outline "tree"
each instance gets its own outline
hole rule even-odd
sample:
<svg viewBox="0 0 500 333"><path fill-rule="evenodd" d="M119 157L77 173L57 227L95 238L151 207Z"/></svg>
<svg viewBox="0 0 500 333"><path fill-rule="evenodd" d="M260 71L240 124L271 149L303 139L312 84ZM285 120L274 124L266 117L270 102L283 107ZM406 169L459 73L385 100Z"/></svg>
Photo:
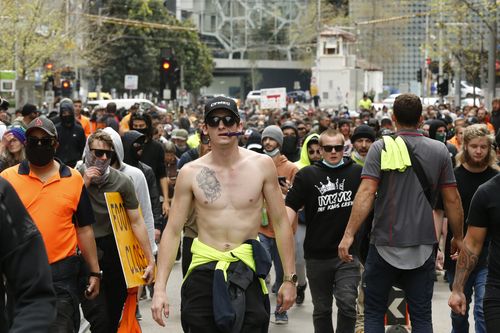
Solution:
<svg viewBox="0 0 500 333"><path fill-rule="evenodd" d="M121 35L107 44L100 52L107 55L108 60L103 64L94 68L102 72L103 89L107 90L113 88L120 92L124 92L123 79L125 74L134 74L139 76L139 91L155 94L159 89L159 69L162 50L172 50L178 64L183 66L185 87L188 91L197 92L201 87L209 85L212 79L213 61L208 48L201 42L197 33L192 25L188 22L179 22L170 14L160 1L146 0L109 0L103 2L103 6L106 10L106 15L113 18L122 19L125 24L127 19L142 22L153 22L188 28L192 30L168 30L137 24L133 26L126 24L120 28ZM106 36L114 33L117 29L116 25L104 22L98 34ZM95 7L90 11L96 11Z"/></svg>
<svg viewBox="0 0 500 333"><path fill-rule="evenodd" d="M42 67L47 58L64 57L67 53L66 45L70 43L71 39L64 29L64 12L56 5L48 1L40 0L2 0L0 4L0 12L2 16L0 31L0 39L2 43L0 50L0 69L16 69L19 79L33 79L34 70Z"/></svg>

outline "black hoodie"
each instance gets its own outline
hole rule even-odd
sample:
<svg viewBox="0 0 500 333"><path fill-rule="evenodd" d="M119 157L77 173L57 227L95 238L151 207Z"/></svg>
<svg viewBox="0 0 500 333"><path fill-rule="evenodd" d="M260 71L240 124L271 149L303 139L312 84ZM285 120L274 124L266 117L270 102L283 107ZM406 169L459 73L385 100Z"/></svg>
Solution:
<svg viewBox="0 0 500 333"><path fill-rule="evenodd" d="M83 129L80 123L75 118L73 105L70 100L67 102L61 102L59 116L60 122L56 124L56 128L58 135L59 146L56 151L56 156L65 164L74 168L77 162L82 159L82 156L86 142L86 137ZM72 119L72 121L67 123L63 122L62 113L65 111L69 111Z"/></svg>
<svg viewBox="0 0 500 333"><path fill-rule="evenodd" d="M445 122L441 120L431 120L429 123L429 138L436 140L436 137L437 129L441 127L447 127ZM454 145L447 142L445 142L447 148L450 154L450 158L452 159L452 163L453 167L455 167L456 161L455 162L455 157L457 154L457 149Z"/></svg>
<svg viewBox="0 0 500 333"><path fill-rule="evenodd" d="M353 201L361 181L361 175L362 167L356 164L349 158L344 158L344 165L332 169L321 162L303 168L296 174L293 185L287 195L285 205L297 211L304 206L306 226L306 233L304 243L304 259L330 259L338 256L338 246L343 236L351 211Z"/></svg>
<svg viewBox="0 0 500 333"><path fill-rule="evenodd" d="M159 197L159 193L155 175L152 168L139 160L133 145L139 138L144 137L144 134L134 130L131 130L126 132L122 138L122 142L124 150L124 159L122 161L141 170L145 176L148 186L153 214L155 229L163 230L164 226L164 220L162 214L162 209Z"/></svg>

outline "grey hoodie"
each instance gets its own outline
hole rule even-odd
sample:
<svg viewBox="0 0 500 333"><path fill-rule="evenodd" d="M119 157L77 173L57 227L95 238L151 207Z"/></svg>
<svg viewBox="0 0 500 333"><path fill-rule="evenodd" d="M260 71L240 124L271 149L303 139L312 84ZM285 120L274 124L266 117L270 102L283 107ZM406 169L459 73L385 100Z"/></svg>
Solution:
<svg viewBox="0 0 500 333"><path fill-rule="evenodd" d="M152 252L156 254L158 249L155 240L154 220L152 210L148 187L146 179L142 171L139 169L123 162L124 152L122 141L118 133L110 127L106 127L103 131L110 135L113 141L114 148L119 166L118 170L129 176L133 183L147 230Z"/></svg>

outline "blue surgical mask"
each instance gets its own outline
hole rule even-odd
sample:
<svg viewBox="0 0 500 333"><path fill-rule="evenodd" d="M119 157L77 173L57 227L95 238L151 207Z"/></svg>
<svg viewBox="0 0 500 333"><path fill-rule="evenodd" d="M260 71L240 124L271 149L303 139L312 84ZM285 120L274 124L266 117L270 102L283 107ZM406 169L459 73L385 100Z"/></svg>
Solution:
<svg viewBox="0 0 500 333"><path fill-rule="evenodd" d="M337 168L343 165L344 163L344 158L343 160L342 158L340 162L336 164L332 164L324 160L322 160L322 163L326 166L333 169Z"/></svg>

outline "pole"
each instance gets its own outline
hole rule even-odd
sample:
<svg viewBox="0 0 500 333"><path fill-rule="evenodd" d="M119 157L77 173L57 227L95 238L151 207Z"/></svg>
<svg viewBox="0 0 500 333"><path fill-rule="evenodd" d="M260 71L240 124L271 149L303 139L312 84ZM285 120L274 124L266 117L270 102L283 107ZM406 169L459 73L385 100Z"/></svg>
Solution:
<svg viewBox="0 0 500 333"><path fill-rule="evenodd" d="M495 64L496 66L496 46L497 24L496 20L497 13L496 0L489 0L489 18L490 29L489 34L490 34L488 50L488 90L486 104L489 107L495 97L496 79Z"/></svg>
<svg viewBox="0 0 500 333"><path fill-rule="evenodd" d="M429 14L428 14L424 17L426 18L425 25L425 36L426 36L424 52L423 67L421 83L422 87L422 97L429 97L427 96L431 94L428 94L427 89L427 75L428 69L427 60L428 56L429 36Z"/></svg>
<svg viewBox="0 0 500 333"><path fill-rule="evenodd" d="M444 81L443 74L443 21L443 16L442 3L440 0L440 13L439 32L439 36L438 34L439 42L439 64L438 75L439 79L438 80L438 84L440 84ZM439 93L439 103L442 104L443 102L443 95Z"/></svg>

